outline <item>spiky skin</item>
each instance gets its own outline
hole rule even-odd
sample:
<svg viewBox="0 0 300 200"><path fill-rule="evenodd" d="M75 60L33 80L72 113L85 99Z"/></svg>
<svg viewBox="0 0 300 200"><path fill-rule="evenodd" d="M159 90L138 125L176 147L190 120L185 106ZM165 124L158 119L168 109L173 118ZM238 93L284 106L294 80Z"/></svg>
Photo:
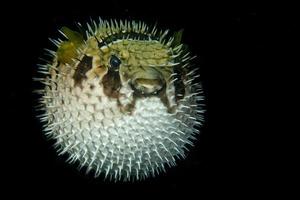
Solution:
<svg viewBox="0 0 300 200"><path fill-rule="evenodd" d="M61 31L68 40L63 42L52 40L59 48L55 51L49 51L53 57L49 63L40 67L42 73L47 75L42 80L45 86L42 92L41 104L45 112L40 118L45 124L46 134L55 139L59 154L67 153L69 157L68 161L72 163L78 161L80 168L85 167L87 172L93 171L96 178L102 174L112 180L138 180L157 175L167 167L175 166L177 159L185 157L197 131L197 126L202 125L202 116L203 110L199 103L203 99L200 84L193 81L197 77L196 70L191 69L189 52L183 49L176 36L170 36L165 32L158 32L154 26L151 30L145 23L130 21L110 22L99 19L99 23L92 22L92 26L87 24L86 39L78 34L69 30Z"/></svg>

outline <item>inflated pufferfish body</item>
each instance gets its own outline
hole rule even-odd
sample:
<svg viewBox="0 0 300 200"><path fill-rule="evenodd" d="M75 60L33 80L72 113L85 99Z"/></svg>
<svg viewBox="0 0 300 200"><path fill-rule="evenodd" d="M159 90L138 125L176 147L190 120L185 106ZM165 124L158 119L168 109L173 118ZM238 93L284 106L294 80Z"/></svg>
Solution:
<svg viewBox="0 0 300 200"><path fill-rule="evenodd" d="M45 123L46 134L55 139L60 154L68 153L69 157L68 162L78 161L80 167L86 167L87 172L93 171L96 177L102 174L110 179L123 181L144 179L149 176L154 176L164 170L166 166L175 166L176 159L184 158L188 149L188 145L192 145L193 136L197 131L196 126L201 124L203 111L199 103L202 99L200 86L194 80L197 76L190 66L190 55L185 46L180 43L182 30L170 36L167 31L157 31L156 27L150 28L142 22L128 21L108 21L99 19L99 23L93 22L87 25L86 36L64 27L59 31L65 36L66 41L52 40L58 47L57 51L49 51L53 56L51 63L41 66L41 71L48 75L41 81L46 85L42 91L41 105L46 112L40 117Z"/></svg>

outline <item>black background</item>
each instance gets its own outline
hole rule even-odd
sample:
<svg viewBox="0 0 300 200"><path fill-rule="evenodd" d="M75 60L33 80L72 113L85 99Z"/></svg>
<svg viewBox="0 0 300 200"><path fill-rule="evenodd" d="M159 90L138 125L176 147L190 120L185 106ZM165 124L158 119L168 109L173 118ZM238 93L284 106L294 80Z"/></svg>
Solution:
<svg viewBox="0 0 300 200"><path fill-rule="evenodd" d="M213 5L185 1L164 3L157 1L149 1L132 3L112 0L104 2L99 1L89 2L46 2L10 5L7 9L7 13L2 13L1 29L3 34L2 41L4 52L1 63L3 97L0 98L6 102L2 104L5 130L1 131L3 152L1 165L5 167L3 171L6 186L29 193L57 194L62 192L75 194L84 193L99 195L107 194L111 195L127 193L133 195L141 194L145 196L154 192L161 191L175 195L181 192L198 195L207 194L212 195L245 191L248 195L256 191L264 191L268 184L269 172L264 166L267 155L260 151L265 129L259 127L264 123L263 119L270 106L265 97L274 90L267 81L277 69L274 60L274 48L291 43L296 26L293 12L282 12L265 5L238 4L234 3ZM112 18L142 20L154 25L155 21L161 29L169 28L174 31L184 28L183 41L189 45L192 52L198 56L196 60L204 90L206 107L205 122L197 141L186 160L179 161L176 168L169 169L167 173L145 181L132 183L112 183L87 176L64 162L65 157L58 157L52 146L53 141L48 141L43 135L41 125L35 117L34 106L37 100L32 91L37 85L31 81L36 74L38 58L43 56L43 48L53 47L47 37L58 37L57 29L65 25L72 27L76 21L83 23L99 16L108 19ZM281 33L289 36L283 41L277 40ZM277 57L279 63L281 57Z"/></svg>

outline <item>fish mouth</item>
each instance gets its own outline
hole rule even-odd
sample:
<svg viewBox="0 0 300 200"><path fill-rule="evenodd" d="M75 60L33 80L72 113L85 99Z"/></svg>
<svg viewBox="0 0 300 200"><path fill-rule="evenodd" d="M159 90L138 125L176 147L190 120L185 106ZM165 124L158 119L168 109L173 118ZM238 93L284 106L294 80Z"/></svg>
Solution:
<svg viewBox="0 0 300 200"><path fill-rule="evenodd" d="M130 85L133 90L139 94L146 95L153 95L159 93L164 88L165 84L165 82L161 79L149 79L141 78L137 78L133 80L132 80Z"/></svg>
<svg viewBox="0 0 300 200"><path fill-rule="evenodd" d="M166 84L166 82L164 78L162 73L157 70L152 68L147 68L149 69L139 71L132 75L132 78L129 83L131 87L131 88L136 94L145 95L154 95L159 93L165 88Z"/></svg>

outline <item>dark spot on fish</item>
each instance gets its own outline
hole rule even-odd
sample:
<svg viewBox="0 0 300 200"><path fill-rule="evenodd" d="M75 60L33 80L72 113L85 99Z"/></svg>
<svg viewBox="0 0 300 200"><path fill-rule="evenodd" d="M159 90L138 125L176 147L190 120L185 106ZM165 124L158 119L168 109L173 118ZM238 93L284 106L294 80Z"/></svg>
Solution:
<svg viewBox="0 0 300 200"><path fill-rule="evenodd" d="M95 85L90 85L90 90L93 90L95 87Z"/></svg>
<svg viewBox="0 0 300 200"><path fill-rule="evenodd" d="M74 74L73 78L75 82L75 86L80 85L81 85L82 81L87 78L86 76L86 72L90 70L92 67L92 60L93 58L86 55L82 58L82 59L77 66L77 67Z"/></svg>
<svg viewBox="0 0 300 200"><path fill-rule="evenodd" d="M59 61L57 61L57 65L54 67L57 68L60 66L61 62Z"/></svg>
<svg viewBox="0 0 300 200"><path fill-rule="evenodd" d="M105 75L104 76L102 80L104 94L108 97L113 98L119 98L119 91L121 87L121 82L120 78L119 73L118 71L108 70L107 74Z"/></svg>
<svg viewBox="0 0 300 200"><path fill-rule="evenodd" d="M169 100L166 94L166 91L159 93L159 96L161 101L167 109L168 113L174 113L175 111L175 106L173 106L171 107Z"/></svg>
<svg viewBox="0 0 300 200"><path fill-rule="evenodd" d="M174 73L177 74L173 77L176 79L174 83L175 91L175 100L177 104L182 98L183 100L185 93L185 86L183 82L184 74L182 70L178 68L181 66L179 66L174 68Z"/></svg>

